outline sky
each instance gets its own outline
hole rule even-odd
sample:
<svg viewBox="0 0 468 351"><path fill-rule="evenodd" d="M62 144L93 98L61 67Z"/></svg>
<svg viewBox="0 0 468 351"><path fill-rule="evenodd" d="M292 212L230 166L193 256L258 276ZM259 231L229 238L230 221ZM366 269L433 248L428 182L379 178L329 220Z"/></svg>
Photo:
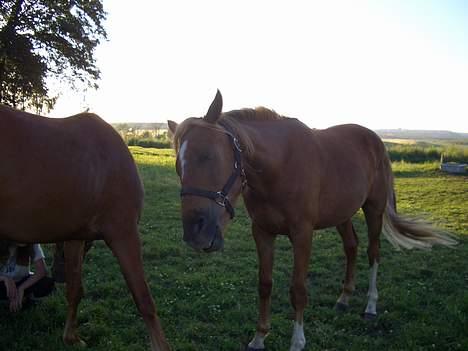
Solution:
<svg viewBox="0 0 468 351"><path fill-rule="evenodd" d="M131 1L105 0L104 6L109 15L105 25L110 39L96 49L97 64L102 73L98 91L72 92L60 86L61 95L54 110L49 115L55 117L71 115L88 108L109 122L163 122L169 119L180 122L188 117L204 115L218 88L223 95L224 111L246 107L266 106L283 115L298 118L313 128L323 128L342 123L357 123L372 129L390 128L448 130L468 133L468 6L468 2L461 0L392 0L370 1L228 0L135 0Z"/></svg>

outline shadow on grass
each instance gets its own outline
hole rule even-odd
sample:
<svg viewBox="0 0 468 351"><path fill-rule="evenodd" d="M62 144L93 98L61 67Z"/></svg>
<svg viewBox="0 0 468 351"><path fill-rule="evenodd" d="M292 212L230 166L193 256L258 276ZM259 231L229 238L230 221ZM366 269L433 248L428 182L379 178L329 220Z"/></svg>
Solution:
<svg viewBox="0 0 468 351"><path fill-rule="evenodd" d="M439 170L435 170L429 171L422 169L409 169L407 170L394 170L393 173L396 178L416 178L420 177L429 178L437 178L444 177L449 178L453 177L454 178L464 178L468 177L468 174L452 174L443 172Z"/></svg>
<svg viewBox="0 0 468 351"><path fill-rule="evenodd" d="M393 173L395 178L415 178L419 177L432 178L437 178L444 174L440 171L428 171L430 172L420 169L422 170L407 169L409 170L394 170Z"/></svg>

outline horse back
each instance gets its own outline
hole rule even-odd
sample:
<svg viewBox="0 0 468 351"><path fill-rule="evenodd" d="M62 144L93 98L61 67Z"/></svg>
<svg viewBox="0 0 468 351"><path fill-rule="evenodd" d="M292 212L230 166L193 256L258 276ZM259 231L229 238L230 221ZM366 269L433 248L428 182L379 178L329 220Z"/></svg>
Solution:
<svg viewBox="0 0 468 351"><path fill-rule="evenodd" d="M0 140L0 236L14 238L18 241L33 242L53 241L76 238L81 240L85 235L89 240L98 237L106 221L111 217L118 217L118 213L129 214L137 218L142 206L143 192L141 182L132 157L123 141L113 128L96 115L85 113L62 119L54 119L34 115L2 106L0 110L0 126L4 136Z"/></svg>
<svg viewBox="0 0 468 351"><path fill-rule="evenodd" d="M378 136L368 129L357 125L341 125L322 130L310 129L295 119L287 119L266 124L256 135L256 158L252 167L259 171L248 173L248 187L244 194L245 203L252 218L264 228L276 233L286 232L295 227L305 220L313 227L317 229L335 226L349 219L366 201L372 188L383 175L380 170L384 162L388 162L384 145Z"/></svg>

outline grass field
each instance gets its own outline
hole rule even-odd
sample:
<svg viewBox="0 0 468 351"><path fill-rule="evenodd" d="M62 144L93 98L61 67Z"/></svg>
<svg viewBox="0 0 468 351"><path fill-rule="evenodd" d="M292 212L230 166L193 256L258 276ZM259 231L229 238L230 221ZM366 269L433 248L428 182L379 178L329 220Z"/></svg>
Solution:
<svg viewBox="0 0 468 351"><path fill-rule="evenodd" d="M459 235L461 244L455 249L436 248L431 251L396 251L383 239L378 284L380 297L378 306L379 318L374 322L364 322L359 315L365 308L368 276L366 249L367 239L362 215L358 213L353 220L361 242L357 268L357 287L349 313L337 314L333 307L340 292L343 275L344 256L339 237L334 229L316 232L308 282L310 303L306 310L305 329L308 350L468 350L468 177L441 174L436 163L424 164L395 163L394 167L399 211L406 214L421 215ZM174 350L242 351L254 333L257 315L257 260L248 217L240 205L238 215L227 231L224 252L207 255L194 252L182 242L179 212L179 184L174 169L173 151L133 147L132 151L139 166L146 190L145 208L140 227L144 251L145 269L167 337ZM84 271L85 296L79 308L80 332L91 350L149 350L149 343L146 331L135 307L113 256L103 243L98 242L87 256ZM0 350L73 350L78 348L63 346L61 339L66 313L64 290L61 285L50 298L15 315L8 314L7 306L0 304ZM272 302L272 330L266 344L270 351L288 350L292 330L291 311L288 294L292 263L292 256L288 240L281 236L277 241Z"/></svg>

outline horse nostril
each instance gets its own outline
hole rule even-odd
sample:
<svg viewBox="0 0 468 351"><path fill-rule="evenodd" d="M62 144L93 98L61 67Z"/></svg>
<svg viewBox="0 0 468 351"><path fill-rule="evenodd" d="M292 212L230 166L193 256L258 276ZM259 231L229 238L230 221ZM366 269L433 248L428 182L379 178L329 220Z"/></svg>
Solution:
<svg viewBox="0 0 468 351"><path fill-rule="evenodd" d="M205 223L205 218L201 216L195 224L195 228L194 228L196 233L200 233L204 227Z"/></svg>

